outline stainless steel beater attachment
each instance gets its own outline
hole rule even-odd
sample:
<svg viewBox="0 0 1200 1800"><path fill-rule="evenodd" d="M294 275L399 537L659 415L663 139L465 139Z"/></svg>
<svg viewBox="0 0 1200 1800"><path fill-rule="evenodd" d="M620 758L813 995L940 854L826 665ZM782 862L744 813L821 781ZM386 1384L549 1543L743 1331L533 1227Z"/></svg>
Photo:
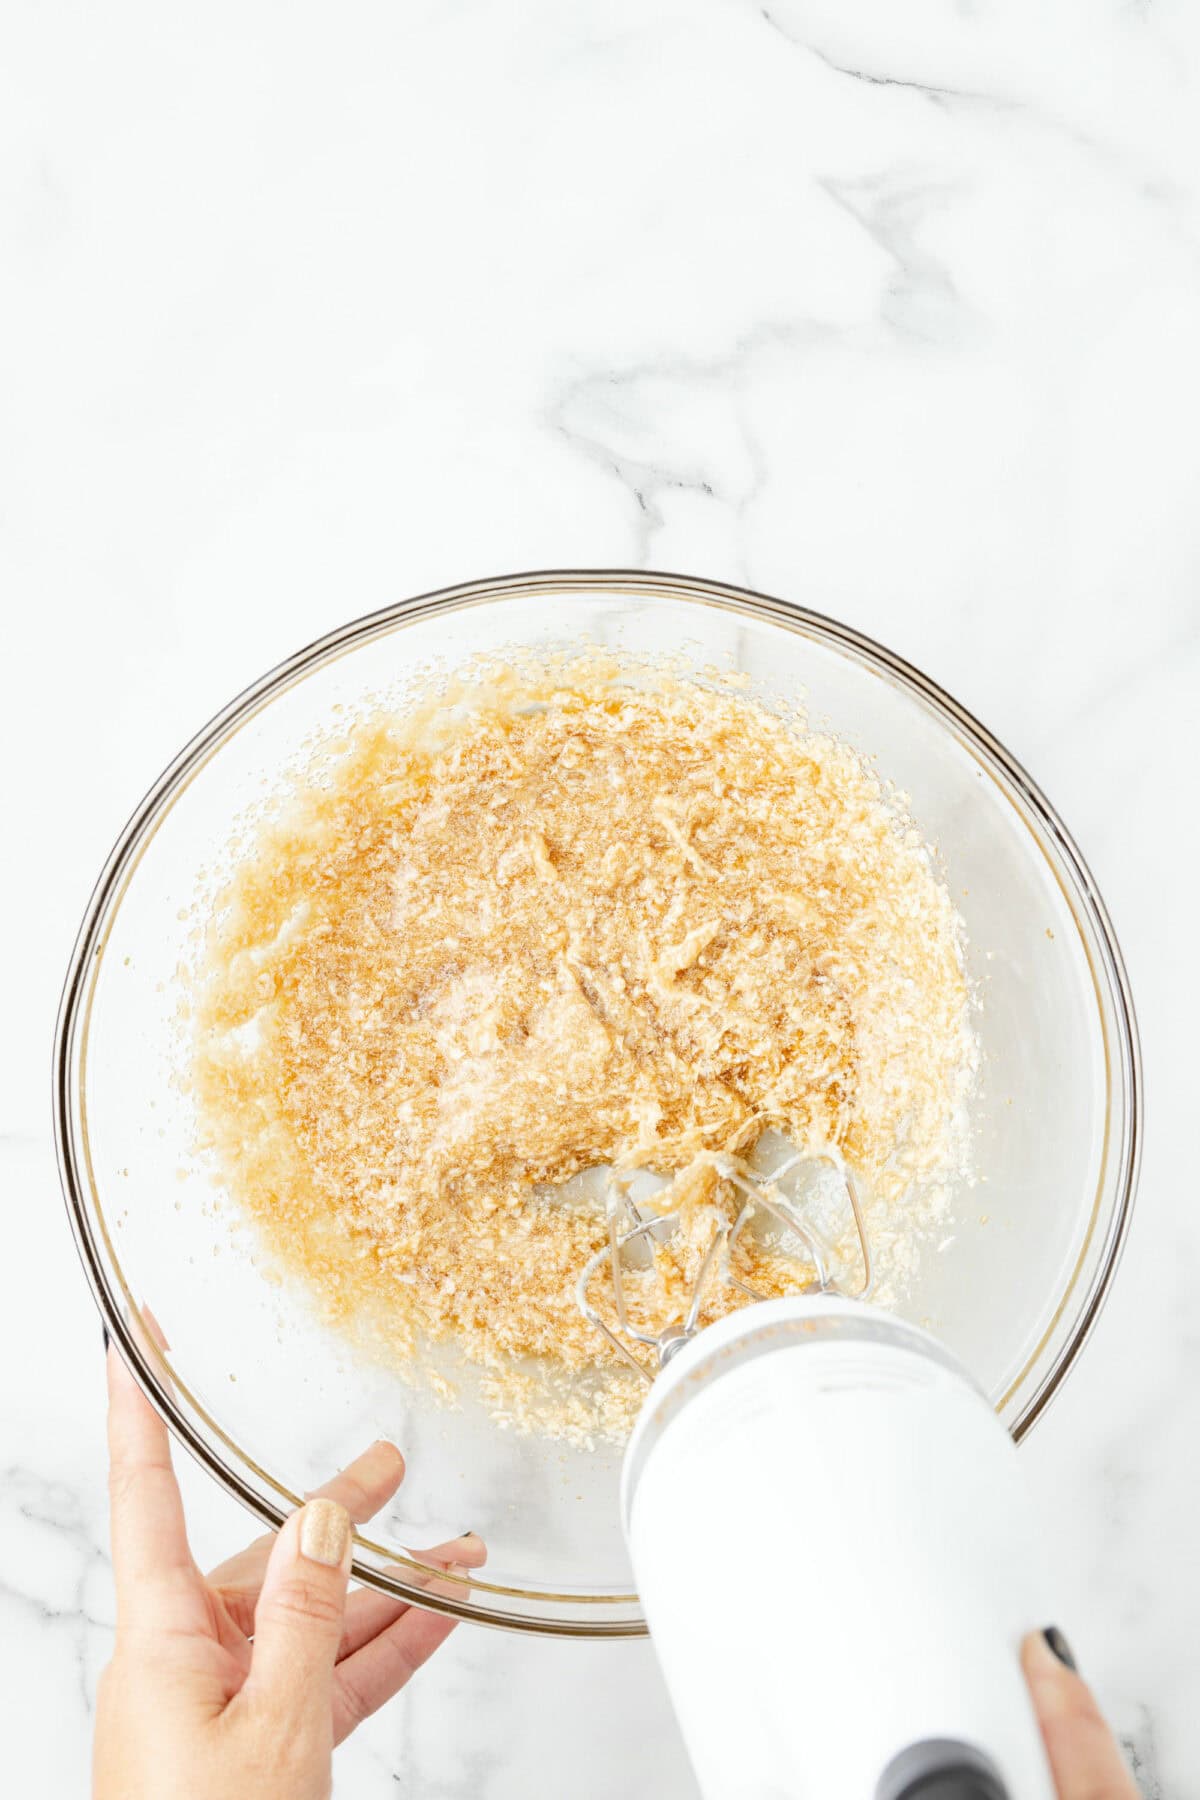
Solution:
<svg viewBox="0 0 1200 1800"><path fill-rule="evenodd" d="M734 1272L732 1256L740 1237L756 1211L760 1209L802 1245L797 1263L814 1271L813 1277L798 1282L795 1292L833 1294L845 1298L866 1299L875 1281L869 1240L854 1179L839 1156L829 1153L813 1157L797 1152L765 1175L755 1172L741 1159L726 1155L713 1159L717 1175L730 1183L744 1199L732 1221L718 1217L687 1302L678 1318L656 1334L641 1330L630 1320L626 1290L626 1266L650 1267L655 1247L668 1243L681 1227L681 1212L660 1214L639 1207L614 1177L610 1177L607 1203L608 1241L584 1266L577 1285L577 1301L584 1316L648 1382L679 1348L698 1333L704 1300L712 1287L726 1284L753 1302L768 1298ZM795 1204L779 1193L778 1182L802 1165L817 1163L834 1169L843 1185L857 1236L862 1275L860 1285L849 1289L831 1272L835 1253ZM595 1283L606 1266L615 1331L594 1304ZM625 1339L655 1352L657 1366L650 1370Z"/></svg>

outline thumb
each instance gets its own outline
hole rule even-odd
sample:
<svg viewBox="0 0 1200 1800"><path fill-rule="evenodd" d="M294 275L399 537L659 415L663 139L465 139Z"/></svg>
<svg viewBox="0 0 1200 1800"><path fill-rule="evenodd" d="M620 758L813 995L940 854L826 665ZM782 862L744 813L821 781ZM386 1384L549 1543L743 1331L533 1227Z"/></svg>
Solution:
<svg viewBox="0 0 1200 1800"><path fill-rule="evenodd" d="M315 1729L331 1736L333 1671L342 1634L353 1530L348 1510L329 1498L315 1498L293 1515L280 1530L268 1561L255 1612L255 1632L250 1672L243 1693L256 1704L264 1707L278 1725L308 1734Z"/></svg>
<svg viewBox="0 0 1200 1800"><path fill-rule="evenodd" d="M1059 1800L1138 1800L1138 1792L1116 1742L1090 1689L1076 1672L1064 1639L1056 1630L1031 1634L1022 1645L1022 1663L1048 1756Z"/></svg>

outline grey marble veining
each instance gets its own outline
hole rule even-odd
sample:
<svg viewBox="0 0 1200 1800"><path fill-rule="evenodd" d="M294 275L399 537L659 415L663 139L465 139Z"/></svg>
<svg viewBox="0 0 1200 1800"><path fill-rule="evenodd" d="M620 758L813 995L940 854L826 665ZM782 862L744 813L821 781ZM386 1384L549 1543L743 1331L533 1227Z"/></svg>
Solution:
<svg viewBox="0 0 1200 1800"><path fill-rule="evenodd" d="M128 810L193 728L281 655L347 617L419 589L504 569L585 564L675 567L752 584L839 614L929 670L1012 746L1057 802L1094 868L1126 950L1145 1037L1149 1118L1139 1215L1112 1299L1078 1368L1023 1452L1061 1572L1061 1618L1154 1800L1200 1796L1196 1395L1200 1374L1200 1214L1193 1202L1197 847L1187 825L1200 695L1200 14L1177 0L925 0L907 7L808 0L616 0L601 11L534 0L515 8L356 0L337 14L223 3L183 17L122 0L93 13L11 8L0 26L0 293L0 589L8 606L3 706L8 842L0 1177L10 1228L0 1329L0 1670L16 1727L6 1769L13 1793L82 1793L96 1680L111 1638L99 1335L61 1211L47 1130L46 1059L59 979L91 881ZM647 1647L556 1645L462 1629L409 1692L339 1754L339 1797L685 1799L695 1791ZM251 1527L190 1464L181 1469L198 1555L216 1561Z"/></svg>

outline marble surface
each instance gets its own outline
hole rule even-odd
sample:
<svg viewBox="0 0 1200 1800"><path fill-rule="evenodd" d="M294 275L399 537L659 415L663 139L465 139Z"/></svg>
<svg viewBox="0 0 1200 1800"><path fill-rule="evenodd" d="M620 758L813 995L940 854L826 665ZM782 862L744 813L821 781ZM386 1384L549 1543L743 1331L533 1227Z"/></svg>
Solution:
<svg viewBox="0 0 1200 1800"><path fill-rule="evenodd" d="M125 1L90 11L52 2L0 21L0 572L7 877L1 887L6 955L0 1153L9 1249L0 1322L0 1633L8 1792L83 1793L95 1683L110 1642L99 1334L62 1215L48 1135L47 1054L58 985L92 877L132 804L185 737L249 678L334 623L426 586L537 565L645 565L737 580L836 612L926 668L1006 739L1059 805L1092 863L1126 950L1145 1037L1149 1121L1139 1213L1115 1292L1081 1364L1022 1454L1063 1569L1064 1625L1134 1756L1147 1797L1200 1795L1196 1386L1200 1373L1200 1215L1194 1203L1197 846L1194 815L1200 565L1200 14L1184 0L841 0L611 0L604 7L435 1L278 9L250 0L180 11ZM410 1691L339 1754L337 1795L683 1799L695 1792L647 1647L538 1644L464 1628ZM182 1468L198 1552L215 1559L248 1530L232 1502Z"/></svg>

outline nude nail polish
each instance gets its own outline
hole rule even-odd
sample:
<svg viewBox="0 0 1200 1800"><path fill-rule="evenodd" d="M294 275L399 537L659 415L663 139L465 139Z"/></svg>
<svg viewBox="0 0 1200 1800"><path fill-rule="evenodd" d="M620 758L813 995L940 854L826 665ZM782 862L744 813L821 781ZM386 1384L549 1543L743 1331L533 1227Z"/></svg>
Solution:
<svg viewBox="0 0 1200 1800"><path fill-rule="evenodd" d="M303 1509L300 1528L300 1552L306 1559L331 1567L337 1567L342 1563L351 1539L352 1529L349 1514L343 1506L328 1498L318 1498L308 1503Z"/></svg>

